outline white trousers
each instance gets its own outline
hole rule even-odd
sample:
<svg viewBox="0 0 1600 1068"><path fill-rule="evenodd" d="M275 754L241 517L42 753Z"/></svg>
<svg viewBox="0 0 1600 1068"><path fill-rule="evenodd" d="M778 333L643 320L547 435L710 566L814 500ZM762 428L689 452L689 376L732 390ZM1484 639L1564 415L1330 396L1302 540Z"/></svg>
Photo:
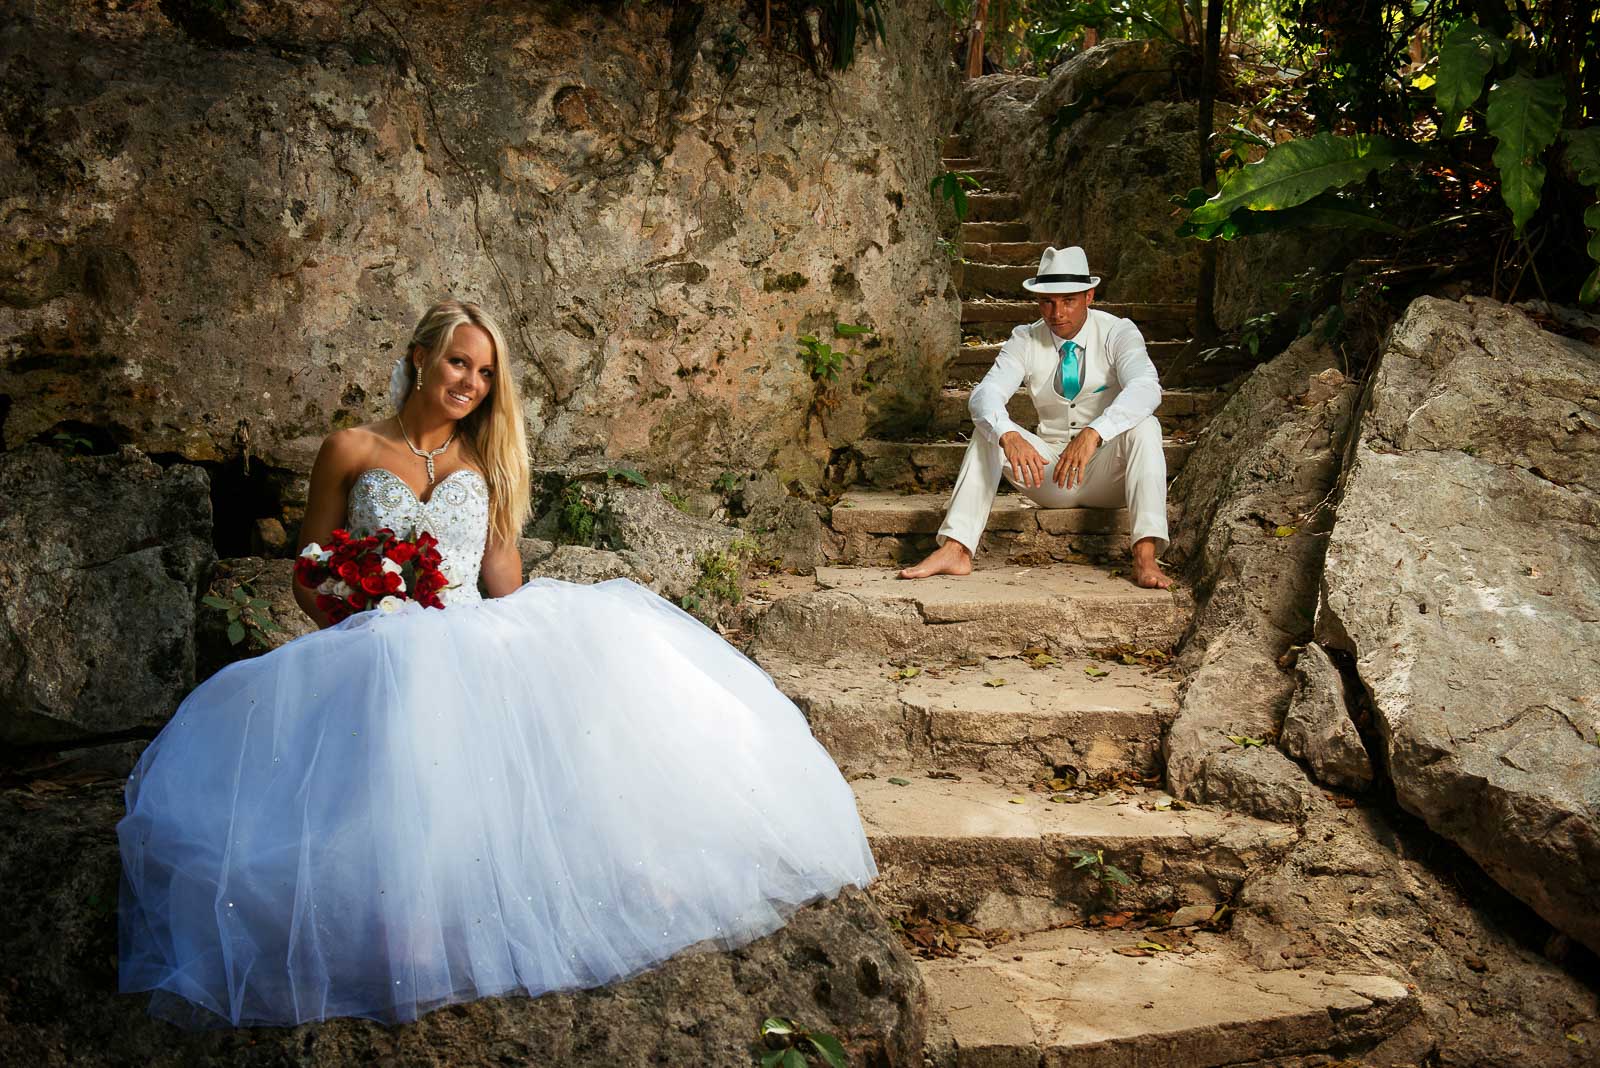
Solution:
<svg viewBox="0 0 1600 1068"><path fill-rule="evenodd" d="M938 538L941 544L947 539L956 540L975 554L996 496L1000 477L1043 508L1128 508L1132 542L1155 537L1158 556L1168 545L1166 467L1159 421L1152 415L1128 431L1101 445L1087 464L1081 482L1071 490L1055 485L1055 466L1066 444L1053 444L1025 430L1018 431L1049 463L1040 487L1024 487L1017 481L999 444L975 435L968 446Z"/></svg>

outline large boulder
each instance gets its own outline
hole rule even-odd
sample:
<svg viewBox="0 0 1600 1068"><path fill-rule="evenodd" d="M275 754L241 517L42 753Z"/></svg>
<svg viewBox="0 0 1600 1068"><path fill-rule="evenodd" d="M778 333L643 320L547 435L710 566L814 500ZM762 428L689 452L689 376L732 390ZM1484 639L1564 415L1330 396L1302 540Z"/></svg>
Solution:
<svg viewBox="0 0 1600 1068"><path fill-rule="evenodd" d="M0 918L0 1037L6 1064L95 1068L134 1064L163 1068L264 1068L288 1064L334 1068L377 1063L459 1068L545 1063L570 1068L640 1068L661 1065L749 1068L757 1026L769 1015L787 1016L841 1038L857 1063L902 1068L920 1067L927 1002L919 971L868 896L854 889L799 910L784 929L732 952L687 952L629 981L589 991L528 998L491 998L437 1011L412 1024L390 1027L360 1020L338 1020L291 1029L259 1028L188 1033L145 1015L148 996L116 994L116 906L120 868L114 827L123 810L116 783L77 790L0 794L0 821L12 830L0 839L0 879L8 899Z"/></svg>
<svg viewBox="0 0 1600 1068"><path fill-rule="evenodd" d="M213 559L209 482L203 470L185 464L164 469L131 447L116 455L73 457L39 446L26 446L0 454L0 543L7 548L0 556L0 745L63 745L104 735L159 728L195 683L195 608Z"/></svg>
<svg viewBox="0 0 1600 1068"><path fill-rule="evenodd" d="M1459 845L1500 883L1561 929L1600 952L1600 919L1594 891L1600 883L1600 658L1600 492L1600 349L1542 330L1522 312L1486 300L1452 302L1422 297L1393 330L1377 370L1327 554L1317 628L1319 641L1348 651L1370 699L1398 802Z"/></svg>
<svg viewBox="0 0 1600 1068"><path fill-rule="evenodd" d="M889 46L862 45L850 70L817 77L794 71L783 48L766 49L743 0L697 4L441 3L370 6L283 2L98 5L49 0L19 10L0 31L0 200L29 206L0 220L0 394L9 400L4 443L11 448L67 421L103 426L149 452L221 461L245 456L304 475L327 429L386 414L388 373L420 311L449 293L485 302L506 327L541 463L581 455L626 460L657 475L769 468L814 486L832 448L930 412L958 338L957 301L928 189L954 97L947 18L936 5L883 0ZM821 405L797 336L831 336L838 321L874 329Z"/></svg>
<svg viewBox="0 0 1600 1068"><path fill-rule="evenodd" d="M1253 373L1206 428L1172 488L1173 536L1169 554L1195 585L1198 606L1179 661L1186 674L1179 715L1163 741L1169 787L1177 796L1223 803L1258 816L1287 821L1301 819L1315 792L1297 765L1269 742L1278 736L1296 684L1285 659L1290 647L1310 639L1323 543L1330 520L1326 504L1336 478L1356 390L1337 369L1337 354L1311 334Z"/></svg>

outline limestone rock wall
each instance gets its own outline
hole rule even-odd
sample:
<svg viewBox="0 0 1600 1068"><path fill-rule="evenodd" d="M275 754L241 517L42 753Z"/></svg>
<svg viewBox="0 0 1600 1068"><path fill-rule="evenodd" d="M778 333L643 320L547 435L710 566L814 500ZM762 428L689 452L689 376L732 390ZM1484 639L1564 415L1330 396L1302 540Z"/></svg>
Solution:
<svg viewBox="0 0 1600 1068"><path fill-rule="evenodd" d="M954 91L937 7L887 0L889 45L861 48L851 71L824 80L762 49L742 4L410 3L378 6L334 0L98 3L40 0L0 30L0 368L0 432L10 448L68 422L107 427L116 441L200 461L253 456L303 474L326 430L384 414L387 374L420 310L446 293L477 299L499 313L512 340L539 463L623 460L660 475L769 468L803 481L819 473L831 447L928 410L957 337L957 304L927 191ZM820 406L795 335L828 335L839 320L877 330Z"/></svg>

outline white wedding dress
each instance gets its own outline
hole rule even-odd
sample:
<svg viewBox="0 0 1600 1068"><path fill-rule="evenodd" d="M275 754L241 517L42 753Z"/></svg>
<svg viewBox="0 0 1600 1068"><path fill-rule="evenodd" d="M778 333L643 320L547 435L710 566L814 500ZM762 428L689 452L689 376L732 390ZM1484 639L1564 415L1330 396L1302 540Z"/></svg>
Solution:
<svg viewBox="0 0 1600 1068"><path fill-rule="evenodd" d="M850 790L796 708L754 664L680 609L624 579L587 587L539 578L507 597L481 600L475 590L488 524L488 490L474 471L454 472L422 503L399 478L380 468L359 476L348 501L352 529L430 530L459 582L443 612L409 603L394 615L370 611L225 669L194 690L143 755L126 787L127 815L118 827L123 863L119 984L124 991L158 990L154 1010L190 1024L294 1024L341 1015L402 1022L441 1005L489 995L593 987L634 974L698 942L730 947L777 929L795 907L876 875Z"/></svg>

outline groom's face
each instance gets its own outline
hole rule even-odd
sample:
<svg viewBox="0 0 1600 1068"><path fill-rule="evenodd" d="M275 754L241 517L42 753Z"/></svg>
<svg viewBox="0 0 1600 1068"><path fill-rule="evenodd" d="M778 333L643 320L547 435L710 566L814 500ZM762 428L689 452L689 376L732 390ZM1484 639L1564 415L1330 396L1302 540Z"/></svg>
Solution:
<svg viewBox="0 0 1600 1068"><path fill-rule="evenodd" d="M1093 289L1079 293L1069 294L1041 294L1036 296L1041 317L1056 336L1065 339L1071 339L1080 331L1086 321L1089 308L1093 301Z"/></svg>

